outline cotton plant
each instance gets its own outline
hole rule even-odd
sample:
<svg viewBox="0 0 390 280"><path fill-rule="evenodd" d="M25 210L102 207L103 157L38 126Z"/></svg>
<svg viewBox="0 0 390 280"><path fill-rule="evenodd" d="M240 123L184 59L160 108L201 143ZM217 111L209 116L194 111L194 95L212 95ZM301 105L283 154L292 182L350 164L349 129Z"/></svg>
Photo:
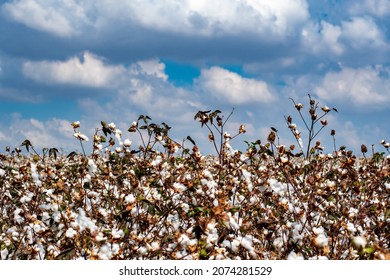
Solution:
<svg viewBox="0 0 390 280"><path fill-rule="evenodd" d="M2 259L189 259L235 260L240 259L303 259L307 260L338 259L388 259L387 228L389 221L387 208L389 184L386 180L390 167L390 158L375 152L371 158L364 148L364 158L359 158L344 148L332 154L322 154L323 147L313 139L327 124L325 117L332 109L325 106L321 107L310 98L308 128L313 121L316 129L311 136L310 152L306 155L308 141L302 137L297 124L286 118L297 142L298 154L293 146L280 143L277 129L273 128L265 141L247 142L249 148L243 152L233 148L234 139L245 132L245 126L241 125L235 134L225 130L231 114L225 119L220 111L199 111L195 118L205 128L216 154L205 156L189 135L181 144L170 138L168 124L154 124L149 116L142 115L129 125L129 138L114 123L102 122L92 137L93 152L89 155L80 154L37 156L30 141L24 143L29 154L25 156L9 152L0 155L0 191L4 194L0 199L0 215L3 222L0 237L0 253ZM80 130L80 122L73 122L74 136L83 146L90 140ZM297 102L294 107L300 112L305 106ZM140 146L136 147L133 137L138 135ZM386 140L381 145L386 149Z"/></svg>

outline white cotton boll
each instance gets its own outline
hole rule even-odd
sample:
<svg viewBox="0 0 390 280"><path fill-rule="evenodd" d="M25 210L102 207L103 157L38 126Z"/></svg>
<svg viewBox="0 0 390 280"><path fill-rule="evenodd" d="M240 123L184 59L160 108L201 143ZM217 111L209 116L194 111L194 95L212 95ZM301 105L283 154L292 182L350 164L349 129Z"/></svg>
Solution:
<svg viewBox="0 0 390 280"><path fill-rule="evenodd" d="M301 243L302 239L303 241L304 236L305 235L301 234L302 229L302 225L301 224L293 223L292 228L293 226L293 240L296 241L301 241L298 243Z"/></svg>
<svg viewBox="0 0 390 280"><path fill-rule="evenodd" d="M187 242L190 240L189 237L185 234L181 234L179 238L178 239L178 243L183 244L181 245L186 246Z"/></svg>
<svg viewBox="0 0 390 280"><path fill-rule="evenodd" d="M302 255L296 253L293 251L291 251L288 256L287 259L288 260L304 260L303 256L300 256Z"/></svg>
<svg viewBox="0 0 390 280"><path fill-rule="evenodd" d="M34 163L31 163L31 176L33 180L33 181L37 186L41 186L42 184L42 183L39 178L39 175L37 171L36 166Z"/></svg>
<svg viewBox="0 0 390 280"><path fill-rule="evenodd" d="M190 207L187 203L181 203L181 207L184 212L187 213L189 211Z"/></svg>
<svg viewBox="0 0 390 280"><path fill-rule="evenodd" d="M229 219L229 223L232 228L236 230L239 230L240 227L235 218L231 216L231 213L228 213Z"/></svg>
<svg viewBox="0 0 390 280"><path fill-rule="evenodd" d="M72 228L68 228L65 234L66 237L69 238L73 238L77 233L77 231L76 231Z"/></svg>
<svg viewBox="0 0 390 280"><path fill-rule="evenodd" d="M315 238L314 243L316 247L323 248L327 246L328 244L328 240L327 236L323 233L320 234Z"/></svg>
<svg viewBox="0 0 390 280"><path fill-rule="evenodd" d="M352 218L356 216L359 212L359 210L355 208L350 208L348 212L349 214L349 218Z"/></svg>
<svg viewBox="0 0 390 280"><path fill-rule="evenodd" d="M92 176L96 173L98 169L93 159L89 159L88 161L88 165L87 167L90 175Z"/></svg>
<svg viewBox="0 0 390 280"><path fill-rule="evenodd" d="M357 231L354 225L355 224L353 224L349 222L348 222L347 226L347 230L351 233L353 234Z"/></svg>
<svg viewBox="0 0 390 280"><path fill-rule="evenodd" d="M281 183L274 179L269 179L268 181L271 188L275 193L280 195L283 196L287 191L287 185L283 183Z"/></svg>
<svg viewBox="0 0 390 280"><path fill-rule="evenodd" d="M235 239L234 238L231 242L231 250L236 253L237 251L238 253L239 247L239 246L241 243L239 240Z"/></svg>
<svg viewBox="0 0 390 280"><path fill-rule="evenodd" d="M323 227L313 227L313 232L318 235L323 233L324 231Z"/></svg>
<svg viewBox="0 0 390 280"><path fill-rule="evenodd" d="M156 158L157 159L155 159L151 162L152 166L157 166L162 162L162 158L159 154Z"/></svg>
<svg viewBox="0 0 390 280"><path fill-rule="evenodd" d="M0 177L3 177L5 174L5 170L4 170L0 168Z"/></svg>
<svg viewBox="0 0 390 280"><path fill-rule="evenodd" d="M21 197L20 202L23 203L27 203L31 201L33 196L34 196L34 193L31 192L29 193L28 194Z"/></svg>
<svg viewBox="0 0 390 280"><path fill-rule="evenodd" d="M155 241L150 244L151 245L151 249L154 251L156 251L160 249L160 246L158 242Z"/></svg>
<svg viewBox="0 0 390 280"><path fill-rule="evenodd" d="M203 174L204 178L212 180L213 178L213 177L210 171L206 169L206 170L203 171Z"/></svg>
<svg viewBox="0 0 390 280"><path fill-rule="evenodd" d="M6 248L0 251L1 259L2 260L6 260L9 253L8 249Z"/></svg>
<svg viewBox="0 0 390 280"><path fill-rule="evenodd" d="M141 247L137 250L139 254L140 253L142 255L146 255L148 252L146 247L143 246Z"/></svg>
<svg viewBox="0 0 390 280"><path fill-rule="evenodd" d="M246 250L250 251L254 250L252 241L252 237L247 235L243 239L242 237L241 244Z"/></svg>
<svg viewBox="0 0 390 280"><path fill-rule="evenodd" d="M132 142L131 140L127 139L125 139L123 143L124 146L128 148L131 146Z"/></svg>
<svg viewBox="0 0 390 280"><path fill-rule="evenodd" d="M178 192L182 192L186 190L187 188L186 186L180 183L176 182L174 183L173 184L173 188Z"/></svg>
<svg viewBox="0 0 390 280"><path fill-rule="evenodd" d="M125 204L124 202L125 205L131 204L135 202L135 198L133 194L130 194L126 196L124 200Z"/></svg>
<svg viewBox="0 0 390 280"><path fill-rule="evenodd" d="M23 211L22 209L18 208L14 211L14 219L16 223L21 224L23 221L24 223L24 219L21 215L20 217L20 213L24 212Z"/></svg>
<svg viewBox="0 0 390 280"><path fill-rule="evenodd" d="M360 236L357 236L352 239L352 244L355 249L360 250L366 247L367 243L367 241L364 237Z"/></svg>
<svg viewBox="0 0 390 280"><path fill-rule="evenodd" d="M95 224L90 218L86 216L85 211L81 208L79 208L78 211L79 211L79 215L78 215L76 220L79 226L81 231L85 230L86 229L90 229L91 232L96 232L98 228Z"/></svg>
<svg viewBox="0 0 390 280"><path fill-rule="evenodd" d="M283 246L284 245L283 240L281 237L276 238L273 242L273 245L280 250Z"/></svg>
<svg viewBox="0 0 390 280"><path fill-rule="evenodd" d="M124 233L122 229L119 230L113 229L111 233L112 237L112 238L117 239L122 238L124 237Z"/></svg>
<svg viewBox="0 0 390 280"><path fill-rule="evenodd" d="M95 239L97 242L101 242L107 240L107 238L102 234L104 233L100 232L96 235Z"/></svg>
<svg viewBox="0 0 390 280"><path fill-rule="evenodd" d="M101 260L109 260L111 258L112 254L111 248L110 248L109 244L105 244L100 248L99 253L98 255Z"/></svg>

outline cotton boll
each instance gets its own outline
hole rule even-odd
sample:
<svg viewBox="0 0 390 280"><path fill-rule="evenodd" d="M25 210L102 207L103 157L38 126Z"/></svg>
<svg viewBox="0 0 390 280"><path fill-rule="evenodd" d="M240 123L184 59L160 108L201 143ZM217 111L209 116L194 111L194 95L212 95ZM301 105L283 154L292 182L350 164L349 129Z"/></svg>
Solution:
<svg viewBox="0 0 390 280"><path fill-rule="evenodd" d="M1 260L6 260L9 253L8 249L6 248L0 251Z"/></svg>
<svg viewBox="0 0 390 280"><path fill-rule="evenodd" d="M31 176L33 180L33 181L37 186L41 186L42 184L42 183L39 178L39 175L37 171L36 166L34 163L31 163Z"/></svg>
<svg viewBox="0 0 390 280"><path fill-rule="evenodd" d="M117 229L113 229L111 233L112 237L112 238L117 239L122 238L124 237L124 233L122 229L118 230Z"/></svg>
<svg viewBox="0 0 390 280"><path fill-rule="evenodd" d="M135 198L133 194L130 194L126 196L124 200L125 204L124 202L125 205L131 204L135 202Z"/></svg>
<svg viewBox="0 0 390 280"><path fill-rule="evenodd" d="M88 162L88 166L87 166L89 173L90 176L93 176L97 171L98 170L96 165L93 159L89 159Z"/></svg>
<svg viewBox="0 0 390 280"><path fill-rule="evenodd" d="M352 244L355 249L360 250L366 247L367 243L367 241L364 237L360 236L357 236L352 239Z"/></svg>
<svg viewBox="0 0 390 280"><path fill-rule="evenodd" d="M71 239L77 234L77 230L76 232L73 228L68 228L65 234L65 235L67 238L71 238Z"/></svg>
<svg viewBox="0 0 390 280"><path fill-rule="evenodd" d="M357 231L354 225L355 224L353 224L349 222L348 222L347 226L347 230L351 233L353 234Z"/></svg>
<svg viewBox="0 0 390 280"><path fill-rule="evenodd" d="M291 251L288 256L287 259L288 260L304 260L304 257L299 254L298 254L293 251Z"/></svg>

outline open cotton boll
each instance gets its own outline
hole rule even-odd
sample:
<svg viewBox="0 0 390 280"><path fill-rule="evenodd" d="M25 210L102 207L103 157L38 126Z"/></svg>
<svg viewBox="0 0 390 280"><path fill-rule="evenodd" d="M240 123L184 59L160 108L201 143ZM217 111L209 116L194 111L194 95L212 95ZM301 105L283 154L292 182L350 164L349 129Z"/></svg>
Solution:
<svg viewBox="0 0 390 280"><path fill-rule="evenodd" d="M88 162L88 166L87 166L89 173L90 176L92 176L96 173L98 169L93 159L89 159Z"/></svg>
<svg viewBox="0 0 390 280"><path fill-rule="evenodd" d="M250 235L246 235L246 236L242 238L241 243L242 247L243 247L248 251L251 256L251 257L256 258L257 256L253 247L253 237Z"/></svg>
<svg viewBox="0 0 390 280"><path fill-rule="evenodd" d="M298 254L293 251L291 251L288 256L287 259L288 260L304 260L304 257L302 255Z"/></svg>
<svg viewBox="0 0 390 280"><path fill-rule="evenodd" d="M352 244L355 249L360 250L366 247L367 243L367 241L364 237L360 236L357 236L352 239Z"/></svg>
<svg viewBox="0 0 390 280"><path fill-rule="evenodd" d="M42 184L42 183L39 178L39 175L37 171L36 166L34 163L31 163L31 176L33 180L33 181L37 186L41 186Z"/></svg>
<svg viewBox="0 0 390 280"><path fill-rule="evenodd" d="M0 177L3 177L5 174L5 170L4 170L0 168Z"/></svg>
<svg viewBox="0 0 390 280"><path fill-rule="evenodd" d="M65 234L66 237L69 238L73 238L77 233L77 231L76 231L72 228L68 228Z"/></svg>

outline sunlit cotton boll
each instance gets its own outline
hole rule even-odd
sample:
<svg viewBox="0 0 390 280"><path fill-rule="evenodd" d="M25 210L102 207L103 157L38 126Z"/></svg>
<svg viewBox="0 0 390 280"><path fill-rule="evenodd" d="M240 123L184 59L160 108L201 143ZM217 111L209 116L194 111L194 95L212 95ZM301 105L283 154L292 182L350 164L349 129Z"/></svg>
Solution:
<svg viewBox="0 0 390 280"><path fill-rule="evenodd" d="M304 257L303 256L298 254L293 251L291 251L288 256L287 259L288 260L304 260Z"/></svg>
<svg viewBox="0 0 390 280"><path fill-rule="evenodd" d="M0 177L3 177L5 174L5 170L4 170L0 168Z"/></svg>
<svg viewBox="0 0 390 280"><path fill-rule="evenodd" d="M162 162L162 158L159 154L156 158L157 159L155 159L151 162L152 166L157 166Z"/></svg>
<svg viewBox="0 0 390 280"><path fill-rule="evenodd" d="M252 236L248 235L246 235L241 241L241 245L248 251L251 256L251 257L256 258L257 256L253 247Z"/></svg>
<svg viewBox="0 0 390 280"><path fill-rule="evenodd" d="M89 139L86 135L82 134L79 132L75 133L74 132L73 136L78 139L83 141L87 141L85 142L89 141Z"/></svg>
<svg viewBox="0 0 390 280"><path fill-rule="evenodd" d="M124 146L128 148L131 146L132 142L131 140L127 139L125 139L123 143Z"/></svg>
<svg viewBox="0 0 390 280"><path fill-rule="evenodd" d="M355 249L360 250L366 247L367 243L367 241L364 237L360 236L357 236L352 239L352 244Z"/></svg>
<svg viewBox="0 0 390 280"><path fill-rule="evenodd" d="M90 175L93 176L97 171L98 170L96 165L93 159L89 159L88 162L88 170Z"/></svg>
<svg viewBox="0 0 390 280"><path fill-rule="evenodd" d="M72 228L68 228L65 234L66 237L69 238L73 238L77 233L77 231L76 231Z"/></svg>
<svg viewBox="0 0 390 280"><path fill-rule="evenodd" d="M39 175L37 171L36 166L34 163L31 163L31 176L34 182L37 186L41 186L42 184L42 183L39 178Z"/></svg>

